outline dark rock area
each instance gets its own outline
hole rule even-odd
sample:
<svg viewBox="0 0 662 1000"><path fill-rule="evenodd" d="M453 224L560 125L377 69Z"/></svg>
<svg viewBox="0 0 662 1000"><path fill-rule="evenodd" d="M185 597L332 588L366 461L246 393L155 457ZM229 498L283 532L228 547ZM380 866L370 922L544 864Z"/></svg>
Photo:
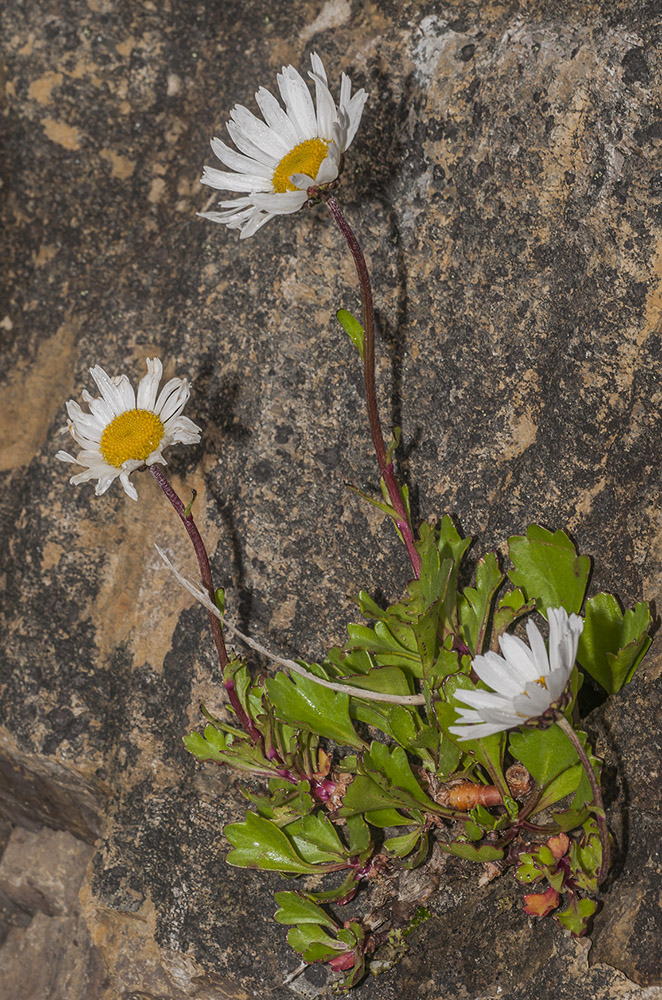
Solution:
<svg viewBox="0 0 662 1000"><path fill-rule="evenodd" d="M180 737L199 722L199 701L221 713L223 698L204 613L162 568L156 542L189 574L195 571L186 536L149 476L134 475L140 502L129 500L117 484L100 499L89 485L73 488L55 452L66 446L64 401L90 388L91 364L140 378L146 356L161 355L167 370L194 380L187 414L204 428L201 444L169 452L169 473L181 493L197 488L196 514L235 623L281 654L316 657L342 639L358 588L394 600L407 580L406 556L388 522L347 491L345 483L378 489L354 351L334 319L337 308L360 309L354 274L341 237L321 207L271 222L250 240L195 217L216 200L198 179L233 105L274 84L283 62L307 69L311 50L322 54L334 92L342 70L371 94L338 194L367 252L378 311L378 385L385 424L403 427L398 468L411 487L416 518L453 512L479 554L536 521L551 529L565 527L595 563L591 587L659 603L662 563L660 444L662 437L662 13L658 0L562 0L558 2L293 0L280 4L232 0L43 0L0 8L3 276L0 304L0 513L3 658L0 666L0 912L0 982L14 984L10 1000L235 1000L318 995L325 979L317 967L281 987L299 961L271 916L282 879L227 867L222 825L241 817L245 803L230 772L197 764L184 750ZM532 922L521 910L521 890L508 876L476 888L468 864L448 862L426 904L431 913L400 965L356 989L356 1000L572 1000L662 998L662 760L661 662L657 639L635 682L586 721L605 768L615 861L589 941L569 938L552 921Z"/></svg>

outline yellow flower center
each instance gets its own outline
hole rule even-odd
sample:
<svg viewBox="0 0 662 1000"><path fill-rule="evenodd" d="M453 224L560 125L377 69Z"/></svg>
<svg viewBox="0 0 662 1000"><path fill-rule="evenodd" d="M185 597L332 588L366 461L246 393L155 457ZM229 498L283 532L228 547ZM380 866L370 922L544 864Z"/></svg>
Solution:
<svg viewBox="0 0 662 1000"><path fill-rule="evenodd" d="M283 157L274 170L272 180L275 193L282 193L298 190L289 178L294 174L299 173L305 174L315 179L318 171L328 152L329 141L321 138L312 138L297 145Z"/></svg>
<svg viewBox="0 0 662 1000"><path fill-rule="evenodd" d="M149 410L133 409L122 413L114 418L103 431L100 442L100 451L107 464L120 468L126 460L146 460L159 444L164 434L164 426L158 416Z"/></svg>

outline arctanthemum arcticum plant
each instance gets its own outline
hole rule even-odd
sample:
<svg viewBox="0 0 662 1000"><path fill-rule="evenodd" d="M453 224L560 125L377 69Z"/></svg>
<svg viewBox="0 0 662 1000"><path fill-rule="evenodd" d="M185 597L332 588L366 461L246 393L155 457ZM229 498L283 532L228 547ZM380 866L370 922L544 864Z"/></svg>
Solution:
<svg viewBox="0 0 662 1000"><path fill-rule="evenodd" d="M384 440L375 389L375 325L371 284L363 252L334 195L344 153L354 137L366 97L343 76L338 106L331 97L321 59L312 55L315 102L298 71L287 66L277 80L285 109L262 87L255 96L264 121L238 105L227 127L239 153L215 139L211 147L232 173L206 167L203 182L242 195L204 216L252 236L270 217L321 204L330 211L353 256L361 295L362 322L342 308L337 314L362 363L369 428L381 479L382 497L353 489L392 520L409 556L412 575L400 600L384 608L363 590L357 600L365 622L348 626L348 640L313 663L276 656L238 630L226 616L224 592L214 586L207 552L192 515L159 468L165 445L198 441L199 428L180 414L189 392L186 380L172 380L156 398L161 363L152 361L135 397L126 376L110 379L99 367L91 370L103 397L96 401L84 393L90 414L69 401L70 430L83 449L76 458L60 451L59 457L86 467L72 482L96 479L99 495L119 476L128 496L137 497L128 476L147 467L186 527L198 561L203 588L174 573L207 609L228 701L227 712L217 718L204 708L205 731L188 733L184 745L200 760L234 768L251 782L242 789L251 807L243 820L226 826L230 865L316 878L314 883L276 893L276 921L289 926L288 941L306 963L326 963L339 989L351 989L367 971L384 972L404 954L407 934L428 915L422 900L410 898L383 918L383 892L397 893L398 872L427 864L433 849L474 863L485 881L511 868L520 884L545 890L524 895L526 914L549 915L574 934L585 934L609 868L610 840L600 787L601 762L594 756L582 727L577 696L586 675L612 695L631 679L650 643L650 612L645 601L625 613L612 594L587 595L590 565L565 532L531 524L524 535L512 535L502 553L487 552L475 562L473 584L467 583L466 554L471 544L449 516L413 527L407 488L399 483L393 466L401 431ZM226 650L223 628L283 669L256 679L245 660ZM529 645L513 632L533 612L549 622L548 645L532 620L525 624ZM364 910L346 917L343 907L364 889ZM370 889L376 882L382 895L376 919Z"/></svg>

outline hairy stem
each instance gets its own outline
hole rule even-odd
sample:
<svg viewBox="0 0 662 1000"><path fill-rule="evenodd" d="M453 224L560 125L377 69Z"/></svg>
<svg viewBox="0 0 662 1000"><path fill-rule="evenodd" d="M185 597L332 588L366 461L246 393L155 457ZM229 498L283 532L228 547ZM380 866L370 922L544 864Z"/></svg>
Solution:
<svg viewBox="0 0 662 1000"><path fill-rule="evenodd" d="M160 466L156 464L149 466L149 470L180 518L191 540L197 558L203 584L211 602L215 606L215 590L208 555L203 541L192 516L164 474ZM239 722L250 737L258 744L261 740L261 735L244 710L239 700L233 679L224 679L224 685L230 701ZM208 615L211 629L218 655L222 674L229 662L220 619L208 609Z"/></svg>
<svg viewBox="0 0 662 1000"><path fill-rule="evenodd" d="M560 712L556 719L556 723L563 731L572 743L583 766L589 781L593 797L593 801L596 808L596 816L602 850L601 864L598 874L598 885L603 882L608 872L610 863L610 852L609 833L605 816L601 791L593 768L587 753L575 731L564 715Z"/></svg>
<svg viewBox="0 0 662 1000"><path fill-rule="evenodd" d="M421 560L415 546L415 539L409 516L394 472L393 463L389 460L381 426L377 404L375 374L374 309L370 279L364 255L355 235L332 194L313 187L309 192L315 197L321 197L328 207L346 242L354 260L362 298L364 338L363 348L364 380L368 418L372 440L380 472L396 515L396 523L406 547L416 579L420 576Z"/></svg>

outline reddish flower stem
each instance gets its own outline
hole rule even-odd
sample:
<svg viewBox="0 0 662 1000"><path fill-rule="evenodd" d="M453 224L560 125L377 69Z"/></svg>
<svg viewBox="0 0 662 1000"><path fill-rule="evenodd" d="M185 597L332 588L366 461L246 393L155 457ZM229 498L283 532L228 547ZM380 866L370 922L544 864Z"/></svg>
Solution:
<svg viewBox="0 0 662 1000"><path fill-rule="evenodd" d="M203 584L212 602L216 603L214 586L209 559L203 540L195 524L192 513L187 514L185 506L159 466L155 464L148 467L150 472L175 510L187 531L193 545L198 562ZM262 739L261 735L239 701L234 681L230 677L223 682L230 702L241 725L255 743L260 743ZM228 663L228 656L220 620L208 611L209 622L216 647L222 673Z"/></svg>
<svg viewBox="0 0 662 1000"><path fill-rule="evenodd" d="M309 188L309 194L315 198L321 198L327 205L351 252L356 269L362 299L364 338L363 348L364 380L368 418L372 440L380 472L396 515L396 523L405 544L416 578L420 578L421 560L415 546L415 539L409 516L394 471L393 464L388 458L379 416L376 393L375 372L374 323L374 309L370 279L364 255L355 235L340 208L339 204L330 192L317 188Z"/></svg>
<svg viewBox="0 0 662 1000"><path fill-rule="evenodd" d="M560 711L555 721L572 743L583 766L590 784L593 797L593 802L596 808L596 817L602 849L601 863L597 878L598 885L602 883L606 877L610 864L610 852L609 833L604 811L603 801L600 789L592 764L586 751L575 731L564 715Z"/></svg>

